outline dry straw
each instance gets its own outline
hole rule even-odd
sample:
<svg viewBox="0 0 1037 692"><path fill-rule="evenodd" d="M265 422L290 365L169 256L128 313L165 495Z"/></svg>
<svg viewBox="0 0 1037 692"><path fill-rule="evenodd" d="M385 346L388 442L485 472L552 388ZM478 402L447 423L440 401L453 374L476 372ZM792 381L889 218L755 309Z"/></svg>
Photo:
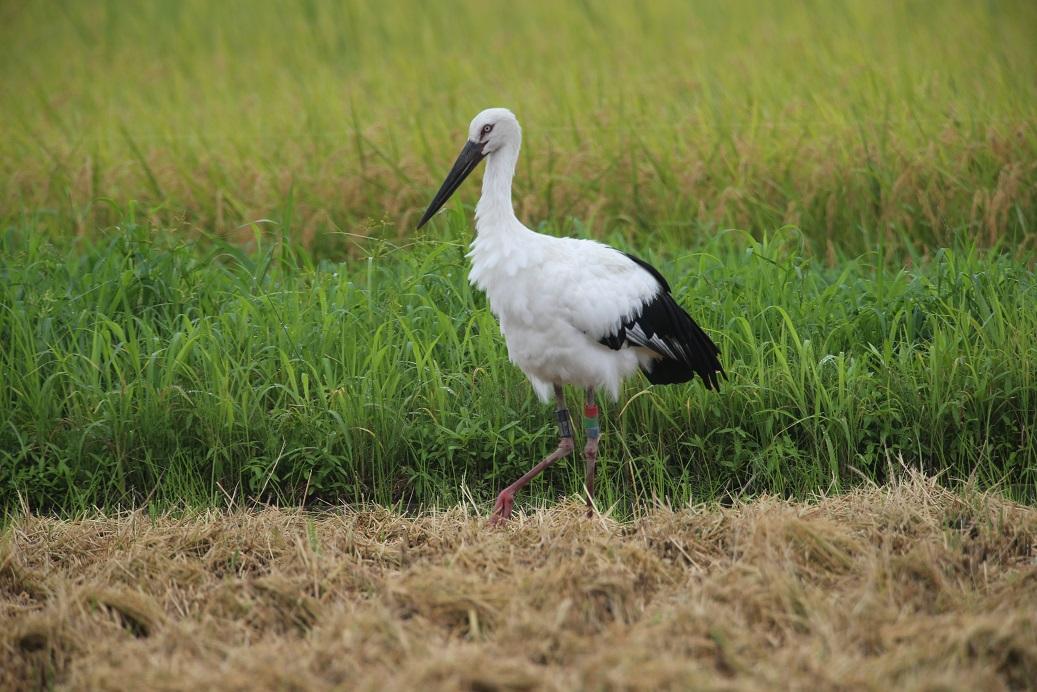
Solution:
<svg viewBox="0 0 1037 692"><path fill-rule="evenodd" d="M27 515L10 525L0 549L0 686L111 689L652 689L679 688L999 689L1031 687L1037 679L1037 512L990 494L954 493L917 474L905 481L804 504L765 497L729 508L659 509L632 523L582 519L578 500L521 517L503 530L492 531L463 508L408 518L383 509L315 514L273 509L152 518L142 512L70 522Z"/></svg>

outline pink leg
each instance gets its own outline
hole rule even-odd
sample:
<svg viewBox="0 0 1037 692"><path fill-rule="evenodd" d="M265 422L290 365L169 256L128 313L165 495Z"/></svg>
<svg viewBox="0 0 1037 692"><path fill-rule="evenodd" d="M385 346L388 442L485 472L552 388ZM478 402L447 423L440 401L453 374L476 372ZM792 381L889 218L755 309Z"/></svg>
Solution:
<svg viewBox="0 0 1037 692"><path fill-rule="evenodd" d="M565 456L572 452L574 445L571 437L563 437L557 449L537 464L529 471L499 494L490 519L490 524L496 526L510 517L515 496L517 492L543 471Z"/></svg>
<svg viewBox="0 0 1037 692"><path fill-rule="evenodd" d="M571 453L574 448L571 426L569 422L569 413L565 406L563 389L559 386L555 386L555 393L557 405L556 411L561 434L561 438L557 449L538 463L524 475L506 488L499 494L489 521L491 526L496 526L509 518L511 513L515 495L535 477L562 458Z"/></svg>
<svg viewBox="0 0 1037 692"><path fill-rule="evenodd" d="M598 418L598 408L595 401L594 388L587 388L584 412L584 424L587 440L584 450L586 478L587 506L587 516L592 517L594 513L593 499L594 495L596 467L600 434L600 430Z"/></svg>

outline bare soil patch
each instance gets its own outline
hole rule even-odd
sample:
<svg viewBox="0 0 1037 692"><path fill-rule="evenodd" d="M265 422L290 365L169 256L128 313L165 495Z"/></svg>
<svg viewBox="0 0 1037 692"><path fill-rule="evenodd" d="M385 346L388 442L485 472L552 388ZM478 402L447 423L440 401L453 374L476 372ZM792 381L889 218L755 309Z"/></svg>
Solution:
<svg viewBox="0 0 1037 692"><path fill-rule="evenodd" d="M484 519L462 508L413 518L380 509L313 514L275 509L154 518L140 512L71 522L32 516L17 519L0 542L0 686L5 688L178 689L618 689L703 688L1022 689L1037 682L1037 511L989 494L952 492L921 476L897 483L803 504L766 497L730 508L707 507L673 512L659 509L632 523L585 519L578 501L522 516L502 530L487 530Z"/></svg>

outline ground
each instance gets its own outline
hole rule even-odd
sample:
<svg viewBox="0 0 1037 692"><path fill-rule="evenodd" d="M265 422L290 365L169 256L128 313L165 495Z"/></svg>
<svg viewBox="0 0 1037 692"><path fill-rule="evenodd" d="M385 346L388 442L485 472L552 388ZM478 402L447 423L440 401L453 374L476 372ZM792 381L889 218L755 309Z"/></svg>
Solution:
<svg viewBox="0 0 1037 692"><path fill-rule="evenodd" d="M914 476L891 485L803 503L764 497L729 507L659 508L632 522L585 518L578 500L522 515L504 529L490 530L471 507L406 518L385 509L342 509L318 513L262 508L179 517L134 513L72 521L26 515L9 525L0 548L0 656L6 661L0 682L5 688L198 689L490 689L823 688L1006 689L1031 687L1037 679L1037 510L1008 502L995 494L947 490L930 479Z"/></svg>

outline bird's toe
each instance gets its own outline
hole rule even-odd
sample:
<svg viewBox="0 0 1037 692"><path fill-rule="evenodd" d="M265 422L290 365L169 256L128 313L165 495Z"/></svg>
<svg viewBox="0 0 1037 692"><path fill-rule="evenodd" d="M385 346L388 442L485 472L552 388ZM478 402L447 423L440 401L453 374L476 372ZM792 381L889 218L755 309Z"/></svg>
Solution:
<svg viewBox="0 0 1037 692"><path fill-rule="evenodd" d="M511 514L514 498L515 497L504 490L498 497L490 517L489 522L490 526L497 526L508 520Z"/></svg>

